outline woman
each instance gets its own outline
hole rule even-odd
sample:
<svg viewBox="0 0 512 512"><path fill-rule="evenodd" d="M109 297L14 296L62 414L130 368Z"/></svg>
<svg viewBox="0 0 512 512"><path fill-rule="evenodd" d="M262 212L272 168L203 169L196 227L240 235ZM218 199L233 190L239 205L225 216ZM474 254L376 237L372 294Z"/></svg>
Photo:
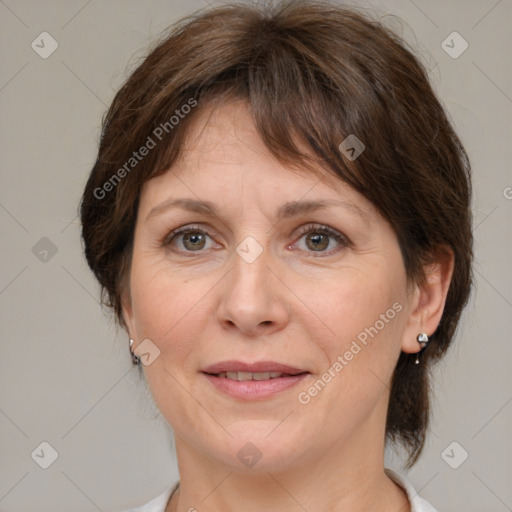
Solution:
<svg viewBox="0 0 512 512"><path fill-rule="evenodd" d="M128 334L133 360L145 377L157 406L174 433L180 480L138 511L364 511L434 511L403 476L384 466L385 441L401 443L409 450L409 467L417 461L423 447L429 419L429 370L447 351L470 291L472 246L470 203L470 166L464 150L428 82L425 70L397 36L355 11L324 2L291 1L266 10L236 4L209 10L183 21L153 49L118 92L105 118L99 151L81 202L85 255L104 292L104 299Z"/></svg>

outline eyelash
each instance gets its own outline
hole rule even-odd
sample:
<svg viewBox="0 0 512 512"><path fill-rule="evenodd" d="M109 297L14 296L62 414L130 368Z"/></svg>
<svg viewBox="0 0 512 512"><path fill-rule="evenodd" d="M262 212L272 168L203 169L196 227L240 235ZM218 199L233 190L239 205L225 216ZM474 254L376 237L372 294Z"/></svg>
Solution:
<svg viewBox="0 0 512 512"><path fill-rule="evenodd" d="M330 256L340 251L344 247L348 246L349 244L348 238L328 226L317 224L309 224L302 227L298 232L298 240L306 234L313 233L317 233L326 235L331 237L339 243L340 247L333 249L329 251L308 251L316 257L325 257L325 255Z"/></svg>
<svg viewBox="0 0 512 512"><path fill-rule="evenodd" d="M314 233L324 234L333 238L342 246L335 249L331 249L330 251L307 251L314 255L314 257L322 257L329 256L338 252L344 247L350 246L350 242L347 237L329 227L329 226L317 224L309 224L302 227L297 234L298 236L297 240L301 239L305 234ZM188 225L173 231L167 235L165 237L161 242L161 246L167 246L171 244L175 237L187 233L194 233L198 232L213 237L203 227L196 225ZM194 256L194 253L200 253L204 251L181 251L180 249L179 253Z"/></svg>

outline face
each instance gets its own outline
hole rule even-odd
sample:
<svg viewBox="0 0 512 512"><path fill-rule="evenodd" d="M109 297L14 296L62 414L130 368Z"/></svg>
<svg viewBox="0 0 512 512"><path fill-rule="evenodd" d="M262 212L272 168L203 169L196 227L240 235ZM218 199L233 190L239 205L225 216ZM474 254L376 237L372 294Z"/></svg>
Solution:
<svg viewBox="0 0 512 512"><path fill-rule="evenodd" d="M331 451L334 445L365 447L365 438L383 436L390 379L404 339L413 335L409 325L414 293L410 293L396 235L370 202L340 180L289 170L273 158L261 141L243 102L225 104L208 116L203 112L192 127L182 157L168 172L147 182L142 190L135 233L130 280L130 297L125 300L124 315L136 346L148 338L154 351L143 370L157 406L173 430L177 443L200 456L242 470L249 468L245 455L263 455L254 470L264 471L307 463Z"/></svg>

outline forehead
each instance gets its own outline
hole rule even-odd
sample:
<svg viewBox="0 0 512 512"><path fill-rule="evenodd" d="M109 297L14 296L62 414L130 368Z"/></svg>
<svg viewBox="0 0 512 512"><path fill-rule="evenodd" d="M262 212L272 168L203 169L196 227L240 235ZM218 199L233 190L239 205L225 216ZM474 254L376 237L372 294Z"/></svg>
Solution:
<svg viewBox="0 0 512 512"><path fill-rule="evenodd" d="M243 171L243 166L258 159L268 167L273 158L257 130L248 103L241 100L206 106L197 112L188 129L177 163L180 169L207 164L214 166L218 164L239 166ZM312 174L302 168L303 175Z"/></svg>
<svg viewBox="0 0 512 512"><path fill-rule="evenodd" d="M214 107L204 107L198 111L189 126L179 158L168 171L144 183L140 206L146 210L163 201L179 197L194 198L199 201L213 198L226 205L238 203L243 199L247 204L258 199L259 204L322 199L327 201L341 198L348 203L359 203L359 207L365 211L373 209L371 203L344 182L321 162L313 170L299 165L291 167L277 160L266 146L257 129L247 103L243 101L230 101ZM300 150L314 157L310 150L301 146Z"/></svg>

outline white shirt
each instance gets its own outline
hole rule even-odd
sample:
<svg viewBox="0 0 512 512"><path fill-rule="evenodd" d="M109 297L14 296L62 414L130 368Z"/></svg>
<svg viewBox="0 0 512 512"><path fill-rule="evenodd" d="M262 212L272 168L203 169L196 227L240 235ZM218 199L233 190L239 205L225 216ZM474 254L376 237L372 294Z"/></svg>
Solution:
<svg viewBox="0 0 512 512"><path fill-rule="evenodd" d="M404 477L397 472L389 468L385 468L385 471L388 476L404 490L410 502L411 512L436 512L436 510L426 501L421 498L417 493L410 482ZM159 495L147 503L139 507L130 509L124 512L165 512L165 509L170 496L178 483L178 481L167 488Z"/></svg>

